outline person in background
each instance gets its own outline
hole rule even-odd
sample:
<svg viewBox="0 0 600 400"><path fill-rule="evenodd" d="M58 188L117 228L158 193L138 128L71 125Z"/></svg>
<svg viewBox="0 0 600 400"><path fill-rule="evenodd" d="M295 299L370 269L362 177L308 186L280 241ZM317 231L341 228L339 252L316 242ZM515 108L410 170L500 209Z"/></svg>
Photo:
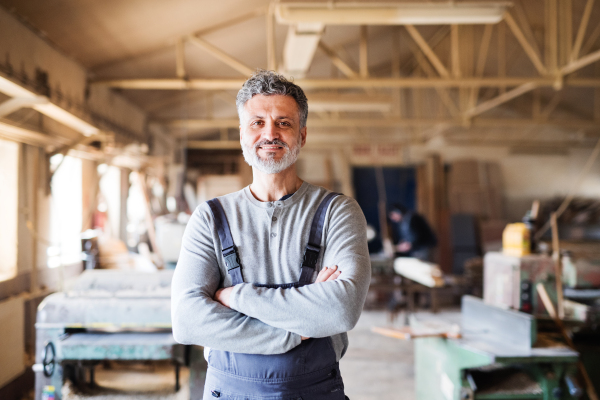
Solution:
<svg viewBox="0 0 600 400"><path fill-rule="evenodd" d="M437 239L435 234L424 217L400 204L394 204L388 213L388 217L390 221L391 236L394 244L394 248L396 257L414 257L424 261L430 261L432 249L437 245Z"/></svg>

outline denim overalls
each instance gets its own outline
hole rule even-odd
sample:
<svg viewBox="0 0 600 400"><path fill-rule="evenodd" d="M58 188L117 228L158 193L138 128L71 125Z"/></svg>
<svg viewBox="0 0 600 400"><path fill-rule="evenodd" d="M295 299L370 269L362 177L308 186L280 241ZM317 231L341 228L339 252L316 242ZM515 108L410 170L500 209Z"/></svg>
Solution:
<svg viewBox="0 0 600 400"><path fill-rule="evenodd" d="M209 400L217 398L232 400L345 400L344 388L331 337L304 339L299 346L283 354L269 355L246 354L215 350L210 350L203 400ZM312 222L309 239L302 263L299 282L278 285L254 284L255 286L273 288L295 288L311 283L320 251L321 238L327 209L331 201L339 194L330 192L319 206ZM223 208L217 199L207 201L213 215L221 244L222 252L233 286L243 282L240 263Z"/></svg>

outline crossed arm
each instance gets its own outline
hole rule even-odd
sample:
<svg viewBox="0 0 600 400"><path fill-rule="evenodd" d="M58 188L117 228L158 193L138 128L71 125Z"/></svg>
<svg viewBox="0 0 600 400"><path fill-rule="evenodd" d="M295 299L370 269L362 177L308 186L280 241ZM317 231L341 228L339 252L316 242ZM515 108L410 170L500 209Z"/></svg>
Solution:
<svg viewBox="0 0 600 400"><path fill-rule="evenodd" d="M332 267L324 267L318 274L315 284L334 280L338 278L342 272L336 265ZM234 287L220 288L215 294L214 300L226 307L231 308L229 300ZM309 339L309 337L301 336L301 339L304 340Z"/></svg>
<svg viewBox="0 0 600 400"><path fill-rule="evenodd" d="M360 314L370 279L370 263L368 257L364 216L354 201L346 198L342 204L332 210L328 230L325 256L322 263L326 265L339 264L341 272L334 268L325 268L320 272L316 283L293 289L273 289L257 287L250 283L244 283L222 290L221 273L215 273L215 267L218 263L209 222L197 210L187 229L179 261L172 283L173 334L180 343L196 344L227 351L260 354L274 354L286 352L298 345L303 337L323 337L338 334L352 329Z"/></svg>

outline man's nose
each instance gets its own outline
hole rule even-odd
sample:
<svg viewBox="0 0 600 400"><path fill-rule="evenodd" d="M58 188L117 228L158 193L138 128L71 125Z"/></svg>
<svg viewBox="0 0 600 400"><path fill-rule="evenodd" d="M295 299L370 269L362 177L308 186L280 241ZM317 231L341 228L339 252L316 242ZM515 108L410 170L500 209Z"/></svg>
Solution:
<svg viewBox="0 0 600 400"><path fill-rule="evenodd" d="M275 121L267 121L267 123L266 123L263 131L263 135L262 135L264 139L271 140L276 139L280 137L278 127Z"/></svg>

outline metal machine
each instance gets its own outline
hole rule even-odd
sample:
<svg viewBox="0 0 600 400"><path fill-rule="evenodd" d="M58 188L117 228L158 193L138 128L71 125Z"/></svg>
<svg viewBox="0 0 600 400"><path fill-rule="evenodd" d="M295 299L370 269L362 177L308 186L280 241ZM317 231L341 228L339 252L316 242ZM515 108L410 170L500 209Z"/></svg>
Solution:
<svg viewBox="0 0 600 400"><path fill-rule="evenodd" d="M128 271L104 270L89 270L80 275L65 291L50 295L40 304L37 314L36 331L35 400L61 400L64 380L82 381L87 370L93 382L94 366L103 360L171 360L175 366L176 382L175 390L179 390L179 367L185 364L190 365L190 394L192 398L201 397L205 367L201 348L184 346L175 342L171 329L171 310L170 293L173 270L148 273Z"/></svg>
<svg viewBox="0 0 600 400"><path fill-rule="evenodd" d="M518 399L577 399L583 394L575 378L579 356L576 352L553 341L551 345L542 342L538 336L536 320L532 315L487 304L480 299L465 295L462 300L461 317L461 339L449 339L438 337L421 338L415 341L415 358L416 390L418 399L472 400L493 399L499 400ZM415 319L412 325L415 330L422 329Z"/></svg>

